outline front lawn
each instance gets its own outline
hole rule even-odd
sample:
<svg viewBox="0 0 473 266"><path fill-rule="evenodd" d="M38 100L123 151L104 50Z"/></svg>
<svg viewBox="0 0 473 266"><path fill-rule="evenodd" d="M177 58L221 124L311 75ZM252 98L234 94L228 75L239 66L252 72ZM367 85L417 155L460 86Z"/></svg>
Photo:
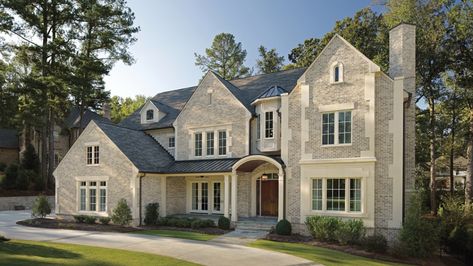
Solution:
<svg viewBox="0 0 473 266"><path fill-rule="evenodd" d="M166 237L170 237L177 238L194 240L203 241L207 241L215 238L219 236L220 235L214 235L206 234L195 232L186 231L166 230L145 230L141 231L136 231L132 233L139 234L154 235Z"/></svg>
<svg viewBox="0 0 473 266"><path fill-rule="evenodd" d="M0 242L0 265L95 265L127 265L125 266L135 265L199 265L188 262L168 257L138 252L134 252L122 250L87 246L81 245L64 244L45 242L11 240L7 242Z"/></svg>
<svg viewBox="0 0 473 266"><path fill-rule="evenodd" d="M259 248L280 252L304 258L327 266L334 265L361 265L366 266L389 265L404 265L383 261L375 260L363 257L353 255L325 248L317 247L304 244L279 242L264 240L258 240L249 244L249 246Z"/></svg>

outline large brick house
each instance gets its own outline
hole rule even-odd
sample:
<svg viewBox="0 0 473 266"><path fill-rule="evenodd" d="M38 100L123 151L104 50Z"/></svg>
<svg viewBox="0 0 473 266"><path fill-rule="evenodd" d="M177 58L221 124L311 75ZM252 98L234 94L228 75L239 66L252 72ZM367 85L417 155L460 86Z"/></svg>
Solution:
<svg viewBox="0 0 473 266"><path fill-rule="evenodd" d="M120 198L125 198L132 210L135 224L141 222L147 203L160 202L160 216L196 213L208 215L224 215L236 223L246 217L272 216L276 219L289 219L296 232L304 232L306 216L321 215L362 219L366 227L376 230L388 236L393 236L401 227L406 203L413 188L414 175L415 119L415 26L402 24L390 31L389 73L385 73L373 62L340 36L336 35L308 68L290 70L228 81L209 71L197 86L159 93L118 125L100 122L91 122L66 155L54 173L56 180L56 213L62 217L76 214L109 215Z"/></svg>

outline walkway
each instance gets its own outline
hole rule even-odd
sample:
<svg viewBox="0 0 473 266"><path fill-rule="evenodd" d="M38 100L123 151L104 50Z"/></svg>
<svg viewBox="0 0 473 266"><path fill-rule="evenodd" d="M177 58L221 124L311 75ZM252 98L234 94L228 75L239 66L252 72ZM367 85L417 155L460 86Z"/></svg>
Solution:
<svg viewBox="0 0 473 266"><path fill-rule="evenodd" d="M270 266L287 265L314 265L311 261L286 254L248 247L240 245L212 242L205 242L164 237L133 234L90 232L71 230L43 229L16 225L16 221L29 218L30 214L24 211L5 211L0 213L0 234L12 239L43 241L48 241L62 243L78 244L145 252L172 257L205 265L266 265Z"/></svg>

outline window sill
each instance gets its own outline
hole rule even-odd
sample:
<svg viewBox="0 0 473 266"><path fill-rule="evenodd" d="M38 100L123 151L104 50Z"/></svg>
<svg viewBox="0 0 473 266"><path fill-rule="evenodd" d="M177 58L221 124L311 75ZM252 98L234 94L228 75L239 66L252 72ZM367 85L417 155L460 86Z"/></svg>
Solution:
<svg viewBox="0 0 473 266"><path fill-rule="evenodd" d="M351 217L364 218L368 217L366 213L362 212L355 212L337 211L320 211L312 210L310 211L311 215L320 215L327 216L346 217Z"/></svg>
<svg viewBox="0 0 473 266"><path fill-rule="evenodd" d="M340 81L336 82L335 81L331 81L330 84L333 85L341 84L346 83L344 81Z"/></svg>
<svg viewBox="0 0 473 266"><path fill-rule="evenodd" d="M91 215L103 217L107 217L109 216L107 212L93 211L78 211L79 214L87 215Z"/></svg>
<svg viewBox="0 0 473 266"><path fill-rule="evenodd" d="M348 143L350 144L325 144L325 145L323 144L320 146L325 148L326 146L327 148L332 147L347 147L352 146L352 143Z"/></svg>
<svg viewBox="0 0 473 266"><path fill-rule="evenodd" d="M86 164L86 166L96 167L101 165L99 164Z"/></svg>

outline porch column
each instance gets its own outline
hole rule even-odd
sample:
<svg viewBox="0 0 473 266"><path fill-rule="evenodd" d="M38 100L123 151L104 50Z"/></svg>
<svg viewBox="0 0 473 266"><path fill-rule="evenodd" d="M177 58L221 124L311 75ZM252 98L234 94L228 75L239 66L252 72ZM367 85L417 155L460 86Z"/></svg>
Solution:
<svg viewBox="0 0 473 266"><path fill-rule="evenodd" d="M224 178L224 216L228 218L230 218L229 208L230 206L230 175L225 175Z"/></svg>
<svg viewBox="0 0 473 266"><path fill-rule="evenodd" d="M232 222L236 222L238 220L237 207L237 176L236 172L232 172L232 179L231 184L232 188L231 193L231 220Z"/></svg>
<svg viewBox="0 0 473 266"><path fill-rule="evenodd" d="M167 177L165 176L161 176L161 202L159 208L161 217L165 217L167 216L166 211L166 204L167 206L166 199L167 198L166 191L166 186Z"/></svg>
<svg viewBox="0 0 473 266"><path fill-rule="evenodd" d="M284 199L285 195L284 190L284 180L285 176L284 175L284 171L281 169L279 169L278 178L278 221L284 219L284 211L285 213L284 204Z"/></svg>

